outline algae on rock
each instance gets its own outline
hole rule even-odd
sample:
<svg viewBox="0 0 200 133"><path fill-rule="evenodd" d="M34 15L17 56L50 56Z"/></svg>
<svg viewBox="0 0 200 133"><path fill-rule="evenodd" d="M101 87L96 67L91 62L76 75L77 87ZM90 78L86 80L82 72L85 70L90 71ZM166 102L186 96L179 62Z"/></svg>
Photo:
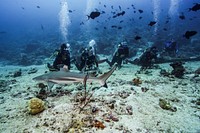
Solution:
<svg viewBox="0 0 200 133"><path fill-rule="evenodd" d="M171 106L171 104L165 100L163 99L159 99L159 105L162 109L169 110L173 112L176 112L177 111L176 107Z"/></svg>

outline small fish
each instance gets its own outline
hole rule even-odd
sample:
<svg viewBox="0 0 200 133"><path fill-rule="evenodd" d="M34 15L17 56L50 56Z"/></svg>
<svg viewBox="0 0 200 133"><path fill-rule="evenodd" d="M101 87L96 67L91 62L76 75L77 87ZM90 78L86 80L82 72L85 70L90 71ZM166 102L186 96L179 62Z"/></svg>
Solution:
<svg viewBox="0 0 200 133"><path fill-rule="evenodd" d="M89 20L91 17L91 19L95 19L95 18L100 16L100 12L96 11L95 12L91 12L90 15L87 15L88 17Z"/></svg>
<svg viewBox="0 0 200 133"><path fill-rule="evenodd" d="M140 19L142 19L141 15L139 18Z"/></svg>
<svg viewBox="0 0 200 133"><path fill-rule="evenodd" d="M72 13L72 10L68 10L69 13Z"/></svg>
<svg viewBox="0 0 200 133"><path fill-rule="evenodd" d="M22 7L20 7L24 10L26 8Z"/></svg>
<svg viewBox="0 0 200 133"><path fill-rule="evenodd" d="M40 6L37 6L37 8L40 8Z"/></svg>
<svg viewBox="0 0 200 133"><path fill-rule="evenodd" d="M125 11L121 11L123 12L117 13L117 14L112 17L115 18L119 16L123 16L125 13Z"/></svg>
<svg viewBox="0 0 200 133"><path fill-rule="evenodd" d="M125 11L122 11L120 15L122 15L122 17L125 13Z"/></svg>
<svg viewBox="0 0 200 133"><path fill-rule="evenodd" d="M117 13L116 12L112 12L111 10L111 12L113 15Z"/></svg>
<svg viewBox="0 0 200 133"><path fill-rule="evenodd" d="M168 19L165 23L165 24L169 23L169 21Z"/></svg>
<svg viewBox="0 0 200 133"><path fill-rule="evenodd" d="M117 28L117 26L113 25L114 26L110 26L113 28Z"/></svg>
<svg viewBox="0 0 200 133"><path fill-rule="evenodd" d="M103 6L106 8L106 5Z"/></svg>
<svg viewBox="0 0 200 133"><path fill-rule="evenodd" d="M119 26L118 29L122 29L123 28Z"/></svg>
<svg viewBox="0 0 200 133"><path fill-rule="evenodd" d="M179 14L179 18L183 20L185 19L185 17L183 13L183 11L180 16Z"/></svg>
<svg viewBox="0 0 200 133"><path fill-rule="evenodd" d="M84 25L84 22L81 22L80 25Z"/></svg>
<svg viewBox="0 0 200 133"><path fill-rule="evenodd" d="M133 12L136 13L136 11Z"/></svg>
<svg viewBox="0 0 200 133"><path fill-rule="evenodd" d="M191 39L189 38L197 34L197 31L186 31L184 35L183 36L188 39Z"/></svg>
<svg viewBox="0 0 200 133"><path fill-rule="evenodd" d="M131 5L133 9L135 9L134 5L133 4Z"/></svg>
<svg viewBox="0 0 200 133"><path fill-rule="evenodd" d="M113 6L110 7L113 9Z"/></svg>
<svg viewBox="0 0 200 133"><path fill-rule="evenodd" d="M119 6L120 12L121 10L121 6Z"/></svg>
<svg viewBox="0 0 200 133"><path fill-rule="evenodd" d="M142 38L139 36L135 36L134 40L135 39L136 40L140 40Z"/></svg>
<svg viewBox="0 0 200 133"><path fill-rule="evenodd" d="M139 9L139 11L138 9L139 13L143 13L143 10Z"/></svg>
<svg viewBox="0 0 200 133"><path fill-rule="evenodd" d="M106 11L102 11L101 14L104 14L105 12Z"/></svg>
<svg viewBox="0 0 200 133"><path fill-rule="evenodd" d="M105 26L104 29L107 29Z"/></svg>
<svg viewBox="0 0 200 133"><path fill-rule="evenodd" d="M157 23L155 21L151 21L148 25L151 26L155 25Z"/></svg>
<svg viewBox="0 0 200 133"><path fill-rule="evenodd" d="M192 8L189 8L189 11L195 11L200 10L200 4L196 3Z"/></svg>
<svg viewBox="0 0 200 133"><path fill-rule="evenodd" d="M124 21L122 20L119 22L122 23Z"/></svg>
<svg viewBox="0 0 200 133"><path fill-rule="evenodd" d="M165 31L167 31L167 29L165 28L162 29Z"/></svg>

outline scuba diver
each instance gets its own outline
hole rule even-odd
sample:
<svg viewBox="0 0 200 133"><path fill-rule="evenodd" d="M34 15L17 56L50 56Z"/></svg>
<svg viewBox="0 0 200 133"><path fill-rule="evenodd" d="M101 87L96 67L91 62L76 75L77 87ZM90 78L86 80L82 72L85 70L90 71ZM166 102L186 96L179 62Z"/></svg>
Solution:
<svg viewBox="0 0 200 133"><path fill-rule="evenodd" d="M151 68L153 64L157 58L158 54L157 53L158 51L156 47L154 46L151 47L146 49L144 53L138 58L137 58L133 61L128 60L126 61L132 64L137 64L142 66L141 69L144 69Z"/></svg>
<svg viewBox="0 0 200 133"><path fill-rule="evenodd" d="M88 47L82 48L81 48L80 52L79 50L80 55L76 57L75 65L79 71L85 72L88 71L95 70L99 70L98 67L98 63L95 49L94 45L97 43L93 40L92 39L89 43Z"/></svg>
<svg viewBox="0 0 200 133"><path fill-rule="evenodd" d="M157 55L157 53L158 51L156 47L154 46L152 47L151 47L147 49L146 50L139 59L141 63L142 67L142 69L151 68L153 64L153 61L154 63L157 58L158 53Z"/></svg>
<svg viewBox="0 0 200 133"><path fill-rule="evenodd" d="M164 51L162 53L163 56L167 55L168 56L172 57L176 57L177 53L178 53L178 49L177 42L176 42L172 39L169 41L165 42L164 47Z"/></svg>
<svg viewBox="0 0 200 133"><path fill-rule="evenodd" d="M122 42L118 44L118 47L115 52L111 62L108 61L108 63L110 66L111 68L116 62L119 69L120 67L121 69L122 61L129 57L129 49L126 43L124 42Z"/></svg>
<svg viewBox="0 0 200 133"><path fill-rule="evenodd" d="M55 51L57 52L57 54L55 60L54 59L53 65L51 65L48 63L47 62L47 67L48 67L50 71L59 71L62 66L63 68L63 64L64 65L68 66L68 69L70 69L70 44L66 43L68 44L63 43L60 47L60 49Z"/></svg>

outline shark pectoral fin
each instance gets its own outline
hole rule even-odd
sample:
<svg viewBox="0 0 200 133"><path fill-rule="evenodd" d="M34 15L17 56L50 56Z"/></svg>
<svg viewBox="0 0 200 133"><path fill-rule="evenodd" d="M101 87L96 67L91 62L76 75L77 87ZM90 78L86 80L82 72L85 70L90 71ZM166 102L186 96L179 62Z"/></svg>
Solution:
<svg viewBox="0 0 200 133"><path fill-rule="evenodd" d="M47 82L49 90L50 89L52 89L54 85L54 83L52 82Z"/></svg>

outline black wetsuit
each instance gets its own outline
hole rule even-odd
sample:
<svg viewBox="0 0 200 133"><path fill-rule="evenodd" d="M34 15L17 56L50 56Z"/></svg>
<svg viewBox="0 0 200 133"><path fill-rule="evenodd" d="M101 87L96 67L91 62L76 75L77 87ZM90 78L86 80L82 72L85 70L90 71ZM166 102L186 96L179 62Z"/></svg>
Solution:
<svg viewBox="0 0 200 133"><path fill-rule="evenodd" d="M114 55L110 64L110 66L113 66L115 62L116 64L117 62L118 67L121 67L122 61L128 57L129 55L129 48L126 46L119 46L119 47L117 51Z"/></svg>
<svg viewBox="0 0 200 133"><path fill-rule="evenodd" d="M96 56L92 54L93 55L89 55L89 51L88 50L84 50L80 56L76 58L76 62L75 64L78 70L80 71L84 71L93 69L94 67L98 68L98 62Z"/></svg>
<svg viewBox="0 0 200 133"><path fill-rule="evenodd" d="M67 65L69 70L70 68L70 54L69 50L61 50L57 53L59 54L57 55L54 62L53 63L53 67L58 70L60 69L59 66L60 65Z"/></svg>
<svg viewBox="0 0 200 133"><path fill-rule="evenodd" d="M148 49L147 49L138 60L138 64L141 64L142 68L148 68L152 66L153 62L153 60L156 60L157 58L157 51L156 47L152 47Z"/></svg>
<svg viewBox="0 0 200 133"><path fill-rule="evenodd" d="M88 56L88 57L86 61L86 69L93 69L94 66L98 68L98 63L97 59L95 55L92 55Z"/></svg>

